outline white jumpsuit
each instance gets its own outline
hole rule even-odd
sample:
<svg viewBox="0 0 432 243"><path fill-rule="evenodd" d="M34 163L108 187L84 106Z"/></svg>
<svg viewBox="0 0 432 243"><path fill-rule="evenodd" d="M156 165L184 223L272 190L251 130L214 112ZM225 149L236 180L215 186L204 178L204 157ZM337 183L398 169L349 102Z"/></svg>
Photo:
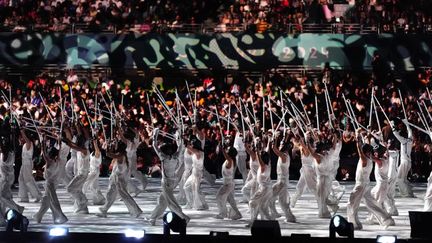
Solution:
<svg viewBox="0 0 432 243"><path fill-rule="evenodd" d="M245 202L249 202L250 199L252 195L254 195L256 191L258 186L257 181L257 175L259 167L259 163L258 160L253 160L251 156L249 162L249 168L250 168L246 182L242 189L241 189Z"/></svg>
<svg viewBox="0 0 432 243"><path fill-rule="evenodd" d="M407 125L408 137L409 138L405 138L400 135L398 131L393 132L395 136L401 144L400 155L400 164L398 168L397 183L399 187L399 192L402 197L414 197L411 186L407 178L407 176L411 168L411 153L413 142L412 135L412 131Z"/></svg>
<svg viewBox="0 0 432 243"><path fill-rule="evenodd" d="M317 186L317 178L316 171L314 165L314 159L312 155L306 156L302 153L301 155L301 159L302 167L300 170L300 177L296 186L296 191L292 198L290 205L294 208L296 203L299 198L300 198L304 191L306 187L307 187L310 192L316 196Z"/></svg>
<svg viewBox="0 0 432 243"><path fill-rule="evenodd" d="M179 193L177 197L177 200L179 204L183 205L187 203L187 204L192 205L193 203L192 201L188 202L186 200L186 195L184 187L185 183L192 173L192 166L193 162L192 155L186 149L183 154L184 154L183 159L184 166L184 170L179 184Z"/></svg>
<svg viewBox="0 0 432 243"><path fill-rule="evenodd" d="M77 173L77 151L74 149L70 148L69 150L71 155L69 160L66 163L65 168L65 172L67 176L67 180L69 180L69 183L65 186L69 185L69 184L72 179ZM75 143L77 140L76 136L75 135L71 141ZM66 147L65 150L66 152Z"/></svg>
<svg viewBox="0 0 432 243"><path fill-rule="evenodd" d="M33 217L39 224L45 214L49 208L52 213L54 224L62 224L68 221L67 217L63 214L56 192L56 185L59 178L60 165L58 162L54 162L46 166L44 174L45 182L45 193L43 197L41 202L41 206L39 210Z"/></svg>
<svg viewBox="0 0 432 243"><path fill-rule="evenodd" d="M62 142L59 153L58 164L59 162L59 183L63 183L66 187L69 184L73 177L75 173L73 169L75 165L76 157L76 151L72 153L71 154L71 160L67 160L68 156L71 151L70 147L66 144L67 143ZM65 167L70 166L68 169ZM66 171L69 170L69 172Z"/></svg>
<svg viewBox="0 0 432 243"><path fill-rule="evenodd" d="M33 143L31 143L30 149L27 150L26 144L23 145L22 150L22 165L20 170L19 179L19 188L18 195L21 202L28 202L29 198L28 194L30 193L31 196L36 199L37 202L41 201L42 195L38 188L32 172L33 170Z"/></svg>
<svg viewBox="0 0 432 243"><path fill-rule="evenodd" d="M427 189L424 198L425 202L424 203L424 211L432 211L432 173L431 171L429 178L428 176L428 180Z"/></svg>
<svg viewBox="0 0 432 243"><path fill-rule="evenodd" d="M74 178L71 181L67 187L67 192L71 194L74 199L75 213L82 214L88 214L87 200L86 196L83 192L83 186L87 179L89 173L90 165L90 153L87 148L87 152L85 155L81 152L77 151L77 158L76 163L78 171Z"/></svg>
<svg viewBox="0 0 432 243"><path fill-rule="evenodd" d="M330 150L330 158L332 165L333 163L333 168L332 173L333 177L330 194L329 197L329 202L333 205L338 205L339 202L345 191L345 187L340 185L340 184L336 179L336 178L340 164L340 154L342 147L342 142L340 139L336 144L334 149Z"/></svg>
<svg viewBox="0 0 432 243"><path fill-rule="evenodd" d="M131 193L139 194L140 191L144 191L147 185L148 181L147 182L147 177L143 175L141 171L138 171L137 166L137 151L139 144L139 138L135 137L133 142L129 141L127 143L126 151L129 164L128 183L128 191ZM134 184L133 184L131 176L132 176L139 181L142 187L142 189L138 189L136 185Z"/></svg>
<svg viewBox="0 0 432 243"><path fill-rule="evenodd" d="M361 158L357 164L356 175L356 182L352 192L351 192L347 206L347 213L348 221L354 224L354 229L362 229L362 225L359 219L358 214L360 203L363 197L365 200L365 204L370 213L374 215L381 225L387 226L394 225L394 222L390 215L383 209L373 197L371 193L371 189L369 185L370 181L370 174L372 170L373 165L371 159L367 159L367 165L363 168Z"/></svg>
<svg viewBox="0 0 432 243"><path fill-rule="evenodd" d="M0 212L3 216L6 212L5 213L6 208L10 208L22 213L25 207L20 206L14 202L12 198L11 187L14 182L14 169L13 167L15 158L13 152L9 152L6 160L3 153L0 153Z"/></svg>
<svg viewBox="0 0 432 243"><path fill-rule="evenodd" d="M290 157L286 154L287 161L283 162L280 156L277 162L277 182L273 185L272 190L272 197L269 204L271 213L272 213L272 218L277 218L280 216L277 212L275 203L278 198L279 203L281 207L284 212L287 222L295 222L295 217L292 213L290 207L288 188L289 180L289 175Z"/></svg>
<svg viewBox="0 0 432 243"><path fill-rule="evenodd" d="M240 138L240 133L237 132L235 136L234 141L233 147L237 150L236 160L237 166L242 176L244 182L246 182L248 175L247 167L246 166L247 154L245 148L244 142L243 141L241 136Z"/></svg>
<svg viewBox="0 0 432 243"><path fill-rule="evenodd" d="M330 160L330 155L329 154L322 156L320 163L316 163L317 184L317 191L318 207L319 211L318 216L321 218L330 218L331 216L330 212L327 206L328 202L328 198L330 194L332 179L333 181L333 170L334 166Z"/></svg>
<svg viewBox="0 0 432 243"><path fill-rule="evenodd" d="M192 166L192 173L186 181L184 187L186 195L187 202L192 202L192 205L188 204L186 206L186 208L193 208L199 210L207 210L208 206L205 200L205 198L200 189L201 180L203 176L204 164L203 165L204 159L204 154L202 151L200 160L194 153L192 156L193 165Z"/></svg>
<svg viewBox="0 0 432 243"><path fill-rule="evenodd" d="M150 217L150 221L153 226L156 220L162 216L164 212L167 207L183 219L185 219L188 223L189 217L184 214L181 208L177 202L174 196L174 190L176 186L176 169L179 162L178 157L179 153L175 153L175 154L171 156L167 156L163 154L154 146L155 150L161 161L162 171L162 180L161 184L162 188L161 194L160 194L158 199L158 203L156 207L153 211Z"/></svg>
<svg viewBox="0 0 432 243"><path fill-rule="evenodd" d="M112 172L110 176L109 181L108 191L107 191L105 204L98 209L101 213L97 215L99 216L106 217L108 211L117 198L118 193L126 206L132 218L133 217L138 217L141 215L142 211L132 197L128 192L127 188L127 184L129 169L125 161L124 162L125 157L123 157L118 160L124 160L120 164L115 158L113 161L114 164Z"/></svg>
<svg viewBox="0 0 432 243"><path fill-rule="evenodd" d="M386 157L385 159L382 159L382 164L381 168L376 164L375 163L374 174L376 181L376 185L372 188L371 192L376 201L383 207L384 210L384 201L386 201L388 193L389 177L388 179L389 167L389 161Z"/></svg>
<svg viewBox="0 0 432 243"><path fill-rule="evenodd" d="M389 150L389 159L388 180L389 178L388 187L388 194L386 198L385 199L385 206L388 213L392 216L399 216L398 211L395 204L395 198L394 200L397 178L397 171L399 156L399 151L391 150Z"/></svg>
<svg viewBox="0 0 432 243"><path fill-rule="evenodd" d="M272 197L272 187L270 179L271 168L268 164L264 167L260 167L258 170L257 177L258 188L256 192L252 195L250 200L249 205L251 217L251 221L249 226L257 219L259 212L261 215L261 220L273 220L269 212L269 201Z"/></svg>
<svg viewBox="0 0 432 243"><path fill-rule="evenodd" d="M100 164L101 166L102 160L102 155L99 155L99 158L96 157L94 153L93 152L90 156L90 170L86 181L83 187L85 192L89 190L91 191L92 197L93 205L103 205L105 202L105 198L101 192L99 186Z"/></svg>
<svg viewBox="0 0 432 243"><path fill-rule="evenodd" d="M221 187L218 191L216 195L216 201L219 213L216 218L222 219L227 217L234 220L240 219L242 216L240 212L237 207L234 195L235 184L234 181L235 166L233 165L229 168L227 168L228 161L225 161L222 166L223 185ZM233 211L231 215L229 215L226 205L227 201L229 203Z"/></svg>

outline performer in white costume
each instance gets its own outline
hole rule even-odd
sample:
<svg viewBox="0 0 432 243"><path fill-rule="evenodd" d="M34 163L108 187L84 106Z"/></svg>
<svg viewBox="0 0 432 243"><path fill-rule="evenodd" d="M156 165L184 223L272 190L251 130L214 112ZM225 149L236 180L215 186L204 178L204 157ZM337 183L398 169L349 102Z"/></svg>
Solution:
<svg viewBox="0 0 432 243"><path fill-rule="evenodd" d="M412 131L408 124L408 120L404 119L402 120L406 127L407 132L406 137L404 136L392 126L393 133L398 140L401 144L400 153L400 164L398 168L397 182L399 189L400 195L403 197L410 197L410 198L414 197L410 183L407 178L407 176L411 168L411 152L413 144L413 140Z"/></svg>
<svg viewBox="0 0 432 243"><path fill-rule="evenodd" d="M432 211L432 172L431 172L428 178L427 190L426 191L424 198L424 211Z"/></svg>
<svg viewBox="0 0 432 243"><path fill-rule="evenodd" d="M295 222L296 220L295 216L292 213L290 207L288 188L289 180L289 175L290 157L288 153L288 144L286 141L282 141L279 148L277 147L278 141L274 141L272 147L273 152L278 156L277 167L277 182L273 185L272 190L272 197L269 204L272 218L276 218L280 217L276 209L276 199L278 199L280 205L286 217L285 222Z"/></svg>
<svg viewBox="0 0 432 243"><path fill-rule="evenodd" d="M136 196L145 190L148 182L146 176L141 173L137 168L137 149L140 144L138 131L134 129L128 128L127 132L123 132L121 129L119 132L121 140L127 145L126 149L129 165L128 190L130 193L134 193ZM141 185L141 189L137 188L136 184L133 184L131 176L132 176L139 181Z"/></svg>
<svg viewBox="0 0 432 243"><path fill-rule="evenodd" d="M41 206L39 210L33 217L36 221L36 222L40 223L45 213L50 209L52 213L54 224L62 224L68 221L61 208L56 192L56 187L59 175L59 165L58 151L53 145L48 152L47 143L48 141L45 135L42 141L42 154L45 161L46 162L44 174L45 182L45 192L41 202Z"/></svg>
<svg viewBox="0 0 432 243"><path fill-rule="evenodd" d="M390 145L392 141L388 140L391 141L388 143L390 147L389 146L388 153L389 159L388 180L388 192L387 196L384 201L387 212L392 216L398 216L399 214L395 204L395 194L397 179L397 171L399 156L399 151L394 149L392 145Z"/></svg>
<svg viewBox="0 0 432 243"><path fill-rule="evenodd" d="M245 147L243 139L243 135L238 131L237 130L234 140L234 144L233 146L237 151L236 161L237 167L241 174L244 182L246 182L246 181L248 177L248 171L246 166L247 154L245 150Z"/></svg>
<svg viewBox="0 0 432 243"><path fill-rule="evenodd" d="M192 129L193 132L197 139L200 141L201 145L201 149L204 153L205 145L205 133L203 128L201 129L200 130L197 126L193 126ZM202 179L210 185L212 186L215 184L216 176L212 174L209 173L203 165L203 174Z"/></svg>
<svg viewBox="0 0 432 243"><path fill-rule="evenodd" d="M317 177L315 168L314 163L314 159L310 152L308 148L301 138L299 138L294 141L295 146L300 150L302 167L300 170L300 177L296 186L296 192L292 197L290 205L294 208L297 201L301 196L306 188L316 197L317 189L316 190L317 184Z"/></svg>
<svg viewBox="0 0 432 243"><path fill-rule="evenodd" d="M59 165L59 183L64 183L62 184L66 186L69 184L73 177L73 166L75 166L76 156L76 152L72 153L71 154L71 162L68 161L68 156L71 151L71 149L66 143L62 141L61 144L60 148L58 161ZM64 135L67 139L72 140L72 135L70 131L70 128L66 127L64 129ZM70 166L69 170L72 170L68 172L67 171L67 166Z"/></svg>
<svg viewBox="0 0 432 243"><path fill-rule="evenodd" d="M90 155L90 171L88 175L87 179L83 187L85 192L89 190L91 191L93 205L103 205L105 202L105 198L100 190L99 185L100 166L102 162L102 156L99 147L98 142L95 138L92 142L93 142L93 150L94 150Z"/></svg>
<svg viewBox="0 0 432 243"><path fill-rule="evenodd" d="M357 165L356 174L356 182L355 186L352 191L347 205L347 211L348 221L354 224L354 228L360 230L363 228L361 223L358 217L358 212L361 201L364 197L366 206L370 212L374 215L381 225L387 227L395 224L392 218L378 203L373 197L371 193L371 189L369 185L370 181L370 174L372 171L373 164L372 159L379 165L382 163L379 159L373 158L373 147L369 144L363 144L361 136L357 130L357 149L360 157Z"/></svg>
<svg viewBox="0 0 432 243"><path fill-rule="evenodd" d="M14 202L12 197L11 186L13 185L15 177L14 172L14 167L13 169L15 159L15 155L9 146L10 146L10 139L1 139L0 164L0 213L5 215L6 208L10 208L15 210L21 213L24 211L24 207L20 206Z"/></svg>
<svg viewBox="0 0 432 243"><path fill-rule="evenodd" d="M192 169L192 173L186 181L184 187L188 204L187 203L186 208L193 208L199 210L207 210L208 206L205 200L205 198L200 189L201 180L203 176L204 164L203 165L204 159L204 153L202 150L202 144L198 139L194 139L191 144L186 148L192 155L192 163L193 161ZM190 201L193 204L189 204Z"/></svg>
<svg viewBox="0 0 432 243"><path fill-rule="evenodd" d="M221 147L223 154L225 158L225 162L223 163L222 168L223 184L216 194L216 201L219 212L215 217L219 219L229 218L233 220L237 220L243 217L238 209L234 196L234 191L235 187L234 178L236 166L235 158L238 158L236 148L229 148L227 153L226 149ZM230 205L232 209L228 212L226 205L227 201Z"/></svg>
<svg viewBox="0 0 432 243"><path fill-rule="evenodd" d="M258 156L256 150L257 149L252 148L249 144L245 144L245 148L250 158L249 161L249 167L250 169L248 175L248 179L247 179L245 184L241 190L243 195L244 201L248 203L252 195L254 195L256 191L258 186L257 181L257 175L259 167Z"/></svg>
<svg viewBox="0 0 432 243"><path fill-rule="evenodd" d="M66 162L65 171L67 178L64 180L68 180L69 182L66 186L69 185L70 182L73 178L77 173L77 150L68 146L69 147L70 155L70 159ZM77 125L73 125L71 126L70 127L70 137L68 137L66 132L66 138L70 140L74 143L78 142L77 141L77 137L81 134L78 133L79 130Z"/></svg>
<svg viewBox="0 0 432 243"><path fill-rule="evenodd" d="M184 167L179 184L179 193L177 196L177 200L180 205L188 204L191 205L194 203L191 201L187 201L187 199L184 187L185 183L192 173L193 161L192 157L193 153L189 150L185 148L183 151L183 167ZM189 143L192 141L186 141ZM183 147L185 147L184 144ZM187 143L186 146L188 145Z"/></svg>
<svg viewBox="0 0 432 243"><path fill-rule="evenodd" d="M21 167L18 182L19 180L19 188L18 195L20 199L20 202L29 202L29 193L35 200L35 202L39 202L42 198L42 195L38 188L32 172L33 170L33 150L34 146L32 142L27 135L24 130L21 129L20 134L21 132L21 137L24 142L22 148L22 165Z"/></svg>
<svg viewBox="0 0 432 243"><path fill-rule="evenodd" d="M88 200L83 192L83 186L86 181L89 172L90 166L90 158L89 143L88 139L89 135L87 130L84 127L83 131L79 131L79 135L76 143L75 143L64 137L64 140L68 146L77 151L77 158L76 162L77 168L77 173L66 188L68 193L70 193L74 199L75 208L74 212L78 214L88 214L88 209L87 204ZM82 128L78 125L77 129L80 130Z"/></svg>
<svg viewBox="0 0 432 243"><path fill-rule="evenodd" d="M122 146L123 145L118 145L115 151L108 150L106 154L110 158L112 158L112 162L113 167L112 172L109 179L109 183L108 190L106 194L106 200L104 205L98 209L101 212L96 215L102 217L107 217L107 212L111 207L117 198L117 195L120 195L120 197L127 208L131 217L137 218L141 215L142 211L132 197L128 192L127 187L128 174L129 168L126 151L126 146Z"/></svg>
<svg viewBox="0 0 432 243"><path fill-rule="evenodd" d="M180 151L179 149L181 146L181 137L178 133L176 139L177 145L172 142L167 142L158 147L158 140L159 130L157 127L153 132L153 147L156 153L160 159L162 168L162 191L158 198L158 202L156 207L153 211L150 217L150 221L151 225L155 225L156 220L162 216L164 212L167 207L187 222L189 222L189 217L184 214L181 208L175 199L173 190L176 186L176 168L179 162L178 159Z"/></svg>
<svg viewBox="0 0 432 243"><path fill-rule="evenodd" d="M335 210L340 207L338 207L338 205L340 200L345 192L345 187L340 185L340 184L336 179L338 171L340 164L340 154L342 147L342 139L337 131L333 131L335 141L335 145L334 146L329 152L330 157L330 161L333 165L332 174L333 177L330 189L329 199L328 200L328 204Z"/></svg>
<svg viewBox="0 0 432 243"><path fill-rule="evenodd" d="M333 170L334 166L331 161L329 151L325 149L325 144L322 142L317 143L315 151L308 143L308 147L311 154L314 158L316 163L315 165L317 177L317 187L318 209L319 209L318 216L321 218L330 218L331 216L330 212L328 208L328 198L330 193L331 187L331 183L333 179ZM308 142L309 139L305 140ZM334 142L333 146L336 144Z"/></svg>
<svg viewBox="0 0 432 243"><path fill-rule="evenodd" d="M261 219L264 220L273 220L273 219L269 212L269 201L272 196L272 187L270 177L271 170L270 163L270 156L268 152L263 152L257 156L259 163L259 167L257 175L257 179L258 187L257 191L252 195L250 200L249 205L251 220L247 226L247 227L251 227L253 223L257 218L259 213L261 215Z"/></svg>

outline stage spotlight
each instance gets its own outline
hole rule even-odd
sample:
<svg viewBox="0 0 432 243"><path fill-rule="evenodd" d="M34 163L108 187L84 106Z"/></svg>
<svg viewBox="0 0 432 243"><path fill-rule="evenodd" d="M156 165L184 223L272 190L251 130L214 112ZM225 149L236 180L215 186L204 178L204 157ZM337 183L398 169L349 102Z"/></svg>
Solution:
<svg viewBox="0 0 432 243"><path fill-rule="evenodd" d="M126 238L131 238L140 239L144 238L145 234L145 231L143 230L136 230L132 229L128 229L124 231L124 232Z"/></svg>
<svg viewBox="0 0 432 243"><path fill-rule="evenodd" d="M432 232L430 229L430 222L432 222L432 212L416 211L408 211L409 215L411 230L411 238L429 239L432 238Z"/></svg>
<svg viewBox="0 0 432 243"><path fill-rule="evenodd" d="M186 220L183 219L179 216L173 212L170 211L166 213L165 214L163 218L164 231L164 235L169 235L171 230L174 232L178 233L181 235L186 235L186 227L187 225Z"/></svg>
<svg viewBox="0 0 432 243"><path fill-rule="evenodd" d="M49 236L54 237L63 237L68 235L69 231L69 229L65 227L54 227L49 229Z"/></svg>
<svg viewBox="0 0 432 243"><path fill-rule="evenodd" d="M279 222L275 220L254 220L252 225L251 228L251 234L254 238L267 239L271 238L276 239L281 237L281 232Z"/></svg>
<svg viewBox="0 0 432 243"><path fill-rule="evenodd" d="M376 242L379 243L395 243L397 240L397 236L395 235L378 235L376 239Z"/></svg>
<svg viewBox="0 0 432 243"><path fill-rule="evenodd" d="M339 215L334 215L336 216L333 216L330 222L330 238L335 238L336 236L336 232L337 232L339 236L344 236L350 238L354 238L354 228L353 224L348 222L346 219Z"/></svg>
<svg viewBox="0 0 432 243"><path fill-rule="evenodd" d="M27 232L27 228L29 223L29 220L24 216L17 211L12 209L9 209L6 213L6 220L7 222L6 227L6 231L8 232L12 232L15 228L15 230L19 230L21 232Z"/></svg>

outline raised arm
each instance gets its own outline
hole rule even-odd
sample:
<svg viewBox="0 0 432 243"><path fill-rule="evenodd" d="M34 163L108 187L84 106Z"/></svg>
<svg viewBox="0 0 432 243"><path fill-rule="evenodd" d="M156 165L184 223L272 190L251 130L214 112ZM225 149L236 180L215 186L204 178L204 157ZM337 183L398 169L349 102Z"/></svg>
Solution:
<svg viewBox="0 0 432 243"><path fill-rule="evenodd" d="M53 162L53 161L48 155L48 153L46 143L46 136L44 133L43 138L43 139L41 143L42 149L41 147L42 151L42 154L44 159L46 163L46 166L49 167Z"/></svg>
<svg viewBox="0 0 432 243"><path fill-rule="evenodd" d="M254 162L255 161L257 160L257 156L256 152L253 151L250 144L248 143L246 143L245 146L246 151Z"/></svg>
<svg viewBox="0 0 432 243"><path fill-rule="evenodd" d="M95 139L93 140L93 144L95 151L95 156L96 158L100 158L100 153L101 155L97 140Z"/></svg>
<svg viewBox="0 0 432 243"><path fill-rule="evenodd" d="M358 152L359 154L360 159L362 163L362 167L366 167L367 165L367 158L362 149L362 145L363 145L361 138L361 136L359 133L357 136L357 144L356 142Z"/></svg>
<svg viewBox="0 0 432 243"><path fill-rule="evenodd" d="M277 143L278 142L273 142L272 145L272 149L275 154L283 160L281 161L285 162L287 159L287 154L283 153L278 149L276 145Z"/></svg>
<svg viewBox="0 0 432 243"><path fill-rule="evenodd" d="M311 146L308 142L307 144L306 142L307 148L309 151L311 155L316 161L319 165L321 162L322 157L317 153L316 152Z"/></svg>
<svg viewBox="0 0 432 243"><path fill-rule="evenodd" d="M85 148L78 146L78 145L67 138L62 138L62 139L67 145L73 149L78 151L84 154L85 155L87 155L87 151L88 152Z"/></svg>
<svg viewBox="0 0 432 243"><path fill-rule="evenodd" d="M409 123L407 119L403 119L403 121L406 127L408 136L408 139L412 139L412 135L413 137L411 126L410 128Z"/></svg>
<svg viewBox="0 0 432 243"><path fill-rule="evenodd" d="M154 150L160 159L161 155L161 152L158 146L157 145L157 141L159 134L159 128L155 128L153 131L152 146Z"/></svg>

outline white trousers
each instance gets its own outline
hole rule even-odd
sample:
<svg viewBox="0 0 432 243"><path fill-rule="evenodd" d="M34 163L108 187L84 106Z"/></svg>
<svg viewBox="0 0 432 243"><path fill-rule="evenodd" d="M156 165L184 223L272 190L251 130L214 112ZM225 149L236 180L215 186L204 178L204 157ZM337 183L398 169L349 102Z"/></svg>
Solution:
<svg viewBox="0 0 432 243"><path fill-rule="evenodd" d="M99 185L99 178L100 172L97 168L97 170L93 170L89 173L85 183L84 183L83 187L85 192L90 189L92 196L93 205L103 205L105 202L105 198L100 190Z"/></svg>
<svg viewBox="0 0 432 243"><path fill-rule="evenodd" d="M365 198L365 204L370 213L374 215L381 225L384 225L384 222L392 218L378 203L373 197L371 193L371 188L369 187L369 183L356 183L356 184L351 193L349 199L347 206L347 213L348 221L354 224L355 229L362 229L362 225L359 219L358 214L360 204L362 199Z"/></svg>
<svg viewBox="0 0 432 243"><path fill-rule="evenodd" d="M295 222L295 217L292 213L290 207L290 201L287 182L283 179L284 180L278 180L272 187L272 197L269 204L271 213L273 218L276 218L280 215L277 213L276 206L276 201L278 198L278 201L285 215L287 221L291 222Z"/></svg>
<svg viewBox="0 0 432 243"><path fill-rule="evenodd" d="M321 218L330 218L331 215L329 210L327 206L327 203L331 188L331 183L333 178L331 176L323 175L318 175L317 178L317 189L318 209L318 216Z"/></svg>
<svg viewBox="0 0 432 243"><path fill-rule="evenodd" d="M117 195L119 195L123 202L126 206L129 212L132 217L138 217L142 212L142 211L127 190L127 183L125 179L120 177L116 175L111 175L109 182L109 186L107 191L105 204L99 209L106 213L117 199Z"/></svg>
<svg viewBox="0 0 432 243"><path fill-rule="evenodd" d="M40 223L44 215L47 211L49 209L51 210L53 218L54 223L57 224L62 224L68 221L67 217L64 214L61 208L56 192L56 186L54 182L46 181L45 188L45 193L42 199L41 203L41 207L40 207L38 212L34 215L34 217L38 223Z"/></svg>
<svg viewBox="0 0 432 243"><path fill-rule="evenodd" d="M190 176L192 172L192 168L184 170L179 183L179 193L177 196L177 200L180 205L188 204L191 205L194 203L191 201L187 201L186 194L184 187L187 180Z"/></svg>
<svg viewBox="0 0 432 243"><path fill-rule="evenodd" d="M269 210L269 204L270 200L272 197L272 188L270 184L266 185L259 185L257 190L252 196L250 200L249 205L251 217L251 222L252 222L257 219L259 213L260 215L261 213L261 219L264 220L273 220L274 218L270 215Z"/></svg>
<svg viewBox="0 0 432 243"><path fill-rule="evenodd" d="M188 217L183 213L182 209L177 202L174 196L174 190L176 182L175 180L163 179L161 184L162 188L162 192L159 196L156 208L153 211L150 217L150 219L155 220L161 217L165 211L167 207L172 211L183 219L188 219Z"/></svg>
<svg viewBox="0 0 432 243"><path fill-rule="evenodd" d="M317 178L316 173L314 168L310 166L303 166L300 170L300 177L297 183L296 187L296 191L294 195L292 196L291 205L293 207L295 207L297 201L301 196L304 192L306 188L316 197L317 193Z"/></svg>
<svg viewBox="0 0 432 243"><path fill-rule="evenodd" d="M186 208L193 208L199 210L207 210L208 206L205 200L204 196L201 192L200 187L202 175L200 172L194 172L194 168L192 173L186 181L184 187L185 192L187 200L187 203ZM190 205L189 202L193 202Z"/></svg>
<svg viewBox="0 0 432 243"><path fill-rule="evenodd" d="M236 156L236 161L238 169L242 176L243 181L246 182L248 176L248 172L246 164L247 157L247 153L244 151L238 151L237 155Z"/></svg>
<svg viewBox="0 0 432 243"><path fill-rule="evenodd" d="M252 195L254 195L258 187L257 181L256 177L252 175L252 170L250 170L245 184L242 188L241 191L243 196L243 200L246 202L249 202L251 198Z"/></svg>
<svg viewBox="0 0 432 243"><path fill-rule="evenodd" d="M76 207L75 212L88 212L87 204L88 200L83 192L83 188L84 184L86 181L88 174L77 174L71 181L67 187L66 189L68 193L70 193L74 199L74 203L75 207Z"/></svg>
<svg viewBox="0 0 432 243"><path fill-rule="evenodd" d="M397 156L390 156L389 161L389 172L388 174L389 178L388 185L387 196L384 201L385 207L387 211L390 215L394 216L398 216L398 211L395 204L395 198L394 200L396 187L397 179L397 170L399 157L399 153L397 153Z"/></svg>
<svg viewBox="0 0 432 243"><path fill-rule="evenodd" d="M410 183L407 178L407 176L411 168L411 162L409 159L401 157L401 162L399 166L398 171L397 182L399 187L399 191L401 195L401 197L414 197Z"/></svg>
<svg viewBox="0 0 432 243"><path fill-rule="evenodd" d="M18 195L21 201L25 202L29 202L29 198L28 194L30 193L31 196L36 199L40 200L42 197L42 195L38 188L35 180L32 174L33 166L30 164L23 164L21 168L18 180L19 182L19 188Z"/></svg>
<svg viewBox="0 0 432 243"><path fill-rule="evenodd" d="M219 217L224 218L228 217L228 212L226 204L228 202L236 215L241 217L241 214L237 207L237 205L234 196L234 190L235 186L234 182L230 182L232 183L223 184L216 194L216 201L219 212Z"/></svg>
<svg viewBox="0 0 432 243"><path fill-rule="evenodd" d="M148 183L147 177L142 174L137 168L137 161L135 160L131 160L130 163L128 177L128 183L127 187L129 192L132 193L136 193L141 190L142 191L144 191ZM141 185L142 189L138 189L136 185L132 182L132 176L136 179L138 180Z"/></svg>
<svg viewBox="0 0 432 243"><path fill-rule="evenodd" d="M432 171L428 179L428 183L427 188L424 199L425 200L424 205L424 211L432 211Z"/></svg>

